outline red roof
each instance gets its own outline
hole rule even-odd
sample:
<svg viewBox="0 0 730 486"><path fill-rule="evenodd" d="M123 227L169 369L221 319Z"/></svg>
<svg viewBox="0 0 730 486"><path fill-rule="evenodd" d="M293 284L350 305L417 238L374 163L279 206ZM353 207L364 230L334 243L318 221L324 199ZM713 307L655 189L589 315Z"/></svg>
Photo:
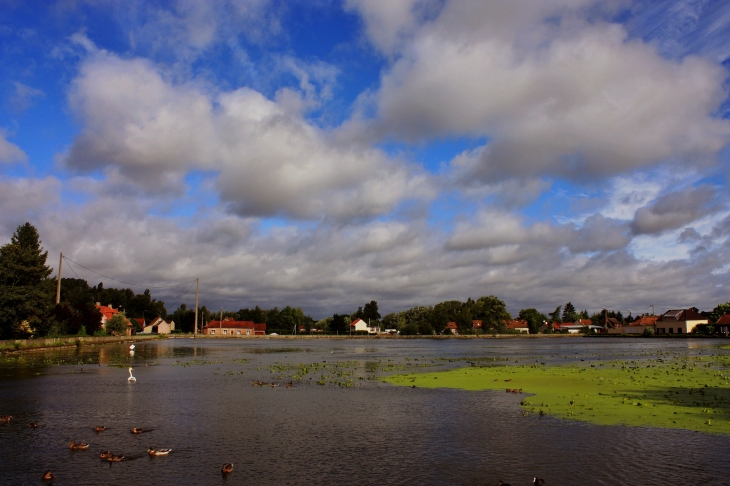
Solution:
<svg viewBox="0 0 730 486"><path fill-rule="evenodd" d="M144 326L145 322L144 318L133 318L133 320L134 320L141 325Z"/></svg>
<svg viewBox="0 0 730 486"><path fill-rule="evenodd" d="M483 321L481 320L472 320L473 328L478 329L482 328L483 324Z"/></svg>
<svg viewBox="0 0 730 486"><path fill-rule="evenodd" d="M365 322L360 318L355 318L350 324L350 326L354 327L360 321Z"/></svg>
<svg viewBox="0 0 730 486"><path fill-rule="evenodd" d="M458 329L456 322L448 322L446 326L446 329Z"/></svg>
<svg viewBox="0 0 730 486"><path fill-rule="evenodd" d="M119 313L118 309L115 309L110 306L104 306L100 305L97 303L96 305L98 309L104 316L107 320L111 319L112 316Z"/></svg>
<svg viewBox="0 0 730 486"><path fill-rule="evenodd" d="M528 328L529 326L527 321L525 320L516 319L511 321L507 321L507 323L506 327L509 329L524 328Z"/></svg>
<svg viewBox="0 0 730 486"><path fill-rule="evenodd" d="M719 318L717 322L717 324L726 325L730 324L730 314L725 314Z"/></svg>
<svg viewBox="0 0 730 486"><path fill-rule="evenodd" d="M589 326L593 324L592 320L590 319L579 319L579 324L585 326Z"/></svg>
<svg viewBox="0 0 730 486"><path fill-rule="evenodd" d="M630 326L654 326L659 318L659 316L641 316L643 317L638 317L635 321L630 324Z"/></svg>
<svg viewBox="0 0 730 486"><path fill-rule="evenodd" d="M221 328L227 328L250 329L255 329L256 324L252 321L237 321L230 319L226 319L222 321L217 320L209 322L205 327L214 329ZM265 324L259 324L260 326L264 326L265 331Z"/></svg>
<svg viewBox="0 0 730 486"><path fill-rule="evenodd" d="M700 320L705 320L706 318L697 312L695 308L691 308L687 309L679 309L669 310L660 316L658 320L661 321L677 321Z"/></svg>

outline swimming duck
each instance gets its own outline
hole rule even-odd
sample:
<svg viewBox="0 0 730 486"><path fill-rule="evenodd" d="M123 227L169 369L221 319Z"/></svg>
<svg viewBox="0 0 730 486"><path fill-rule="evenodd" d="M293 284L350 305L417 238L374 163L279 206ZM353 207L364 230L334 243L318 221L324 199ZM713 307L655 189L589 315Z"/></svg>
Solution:
<svg viewBox="0 0 730 486"><path fill-rule="evenodd" d="M123 455L118 455L110 454L107 458L106 460L109 462L120 462L124 460L125 456Z"/></svg>
<svg viewBox="0 0 730 486"><path fill-rule="evenodd" d="M149 429L139 428L134 427L131 429L131 433L136 434L140 434L142 433L151 431L153 429Z"/></svg>
<svg viewBox="0 0 730 486"><path fill-rule="evenodd" d="M534 477L533 480L533 485L538 486L544 486L545 484L545 483L544 479L542 479Z"/></svg>
<svg viewBox="0 0 730 486"><path fill-rule="evenodd" d="M73 440L69 442L69 448L73 450L84 450L89 448L89 444L87 443L80 442L76 442Z"/></svg>
<svg viewBox="0 0 730 486"><path fill-rule="evenodd" d="M0 423L3 422L9 423L12 417L11 415L2 415L4 416L0 416Z"/></svg>
<svg viewBox="0 0 730 486"><path fill-rule="evenodd" d="M222 473L225 474L231 473L233 471L233 467L232 463L226 463L228 464L224 464L222 468Z"/></svg>
<svg viewBox="0 0 730 486"><path fill-rule="evenodd" d="M104 431L106 430L106 426L95 426L94 428L95 432L99 432Z"/></svg>
<svg viewBox="0 0 730 486"><path fill-rule="evenodd" d="M35 422L29 422L28 425L28 427L34 429L38 427L38 424Z"/></svg>
<svg viewBox="0 0 730 486"><path fill-rule="evenodd" d="M110 451L106 450L102 450L101 452L100 450L99 458L102 459L108 459L112 454Z"/></svg>
<svg viewBox="0 0 730 486"><path fill-rule="evenodd" d="M51 470L48 470L43 474L42 479L47 481L50 480L54 479L54 476Z"/></svg>
<svg viewBox="0 0 730 486"><path fill-rule="evenodd" d="M150 456L163 456L168 455L171 451L171 449L156 449L152 447L151 447L146 451L148 452Z"/></svg>

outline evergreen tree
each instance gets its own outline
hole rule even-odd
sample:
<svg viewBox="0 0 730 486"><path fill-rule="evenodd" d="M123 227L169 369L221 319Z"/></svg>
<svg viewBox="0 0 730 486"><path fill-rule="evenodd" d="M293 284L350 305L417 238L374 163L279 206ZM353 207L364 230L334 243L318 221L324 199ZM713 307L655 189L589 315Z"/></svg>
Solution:
<svg viewBox="0 0 730 486"><path fill-rule="evenodd" d="M0 338L22 337L43 332L47 316L53 304L54 282L48 278L52 271L46 264L48 253L43 250L37 229L28 222L17 228L9 244L0 247Z"/></svg>
<svg viewBox="0 0 730 486"><path fill-rule="evenodd" d="M572 322L577 320L578 316L575 308L571 302L569 302L564 305L562 316L562 322Z"/></svg>
<svg viewBox="0 0 730 486"><path fill-rule="evenodd" d="M549 316L551 320L551 322L560 322L561 320L561 314L562 306L558 305L560 306L557 306L553 313L549 314Z"/></svg>

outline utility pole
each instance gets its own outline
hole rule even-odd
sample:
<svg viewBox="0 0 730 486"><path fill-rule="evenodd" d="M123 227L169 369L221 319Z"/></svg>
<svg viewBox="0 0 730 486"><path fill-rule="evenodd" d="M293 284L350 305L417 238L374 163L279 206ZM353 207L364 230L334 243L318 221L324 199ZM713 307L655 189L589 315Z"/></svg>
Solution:
<svg viewBox="0 0 730 486"><path fill-rule="evenodd" d="M198 309L199 287L199 278L196 278L196 289L195 310L194 331L194 338L195 338L197 334L198 322Z"/></svg>
<svg viewBox="0 0 730 486"><path fill-rule="evenodd" d="M652 311L652 316L653 316L655 315L654 306L655 305L651 305Z"/></svg>
<svg viewBox="0 0 730 486"><path fill-rule="evenodd" d="M222 306L220 309L220 314L219 327L219 331L222 327Z"/></svg>
<svg viewBox="0 0 730 486"><path fill-rule="evenodd" d="M59 268L57 285L56 302L57 306L60 302L61 279L62 277L62 269L63 255L61 251L60 255Z"/></svg>

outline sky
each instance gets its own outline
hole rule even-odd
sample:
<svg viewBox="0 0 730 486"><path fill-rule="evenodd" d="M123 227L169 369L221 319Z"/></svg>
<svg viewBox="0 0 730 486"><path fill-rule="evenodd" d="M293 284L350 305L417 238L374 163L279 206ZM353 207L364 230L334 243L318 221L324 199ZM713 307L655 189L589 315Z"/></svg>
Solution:
<svg viewBox="0 0 730 486"><path fill-rule="evenodd" d="M38 229L51 266L58 268L59 251L68 257L62 276L141 290L148 288L172 310L181 302L195 303L191 279L200 278L200 301L210 309L298 306L317 319L348 311L376 299L382 313L493 294L505 301L510 312L532 307L547 313L570 300L576 308L640 313L692 306L707 310L730 299L730 93L730 3L718 0L597 1L587 0L387 0L212 0L206 1L0 0L0 243L6 244L17 227L29 220Z"/></svg>

